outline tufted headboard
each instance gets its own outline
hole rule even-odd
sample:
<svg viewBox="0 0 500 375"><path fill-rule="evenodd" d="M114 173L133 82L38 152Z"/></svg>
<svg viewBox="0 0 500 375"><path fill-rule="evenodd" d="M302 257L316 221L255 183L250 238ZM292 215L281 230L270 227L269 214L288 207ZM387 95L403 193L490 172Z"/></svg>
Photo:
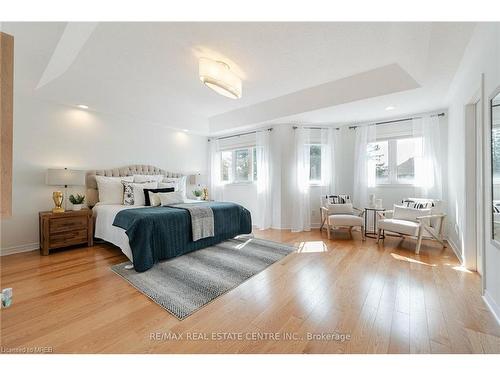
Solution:
<svg viewBox="0 0 500 375"><path fill-rule="evenodd" d="M88 207L92 207L99 201L98 196L97 184L95 176L122 177L134 175L162 175L166 177L182 177L181 173L166 172L166 171L157 167L148 165L131 165L125 167L103 170L91 170L86 172L86 199Z"/></svg>

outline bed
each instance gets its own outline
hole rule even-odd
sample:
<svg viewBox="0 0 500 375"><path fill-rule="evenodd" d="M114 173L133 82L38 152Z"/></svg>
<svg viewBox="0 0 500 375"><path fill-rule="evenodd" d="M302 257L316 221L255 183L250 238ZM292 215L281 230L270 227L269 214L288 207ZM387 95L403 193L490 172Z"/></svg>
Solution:
<svg viewBox="0 0 500 375"><path fill-rule="evenodd" d="M136 271L143 272L150 268L157 262L185 254L192 251L207 247L242 234L250 234L252 229L250 212L238 204L227 202L207 202L201 203L195 200L186 199L184 203L202 204L210 207L213 212L214 222L214 236L193 241L191 229L191 217L189 211L182 208L170 207L161 207L128 206L116 204L100 204L95 176L123 177L137 175L162 175L166 177L179 177L181 174L171 173L152 166L135 165L117 169L94 171L87 171L87 202L93 209L95 224L95 237L117 245L133 264Z"/></svg>

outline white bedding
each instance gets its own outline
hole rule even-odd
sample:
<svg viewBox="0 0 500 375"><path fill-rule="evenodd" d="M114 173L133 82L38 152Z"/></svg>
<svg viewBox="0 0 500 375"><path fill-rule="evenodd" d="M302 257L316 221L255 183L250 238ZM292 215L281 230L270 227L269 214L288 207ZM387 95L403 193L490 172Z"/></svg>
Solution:
<svg viewBox="0 0 500 375"><path fill-rule="evenodd" d="M145 206L132 206L126 205L104 204L97 203L93 208L93 213L95 220L95 237L106 241L118 246L131 262L133 262L133 257L128 237L124 229L114 226L113 223L116 216L121 210L128 209L137 209ZM185 198L184 203L194 203L199 202L198 200L186 199Z"/></svg>

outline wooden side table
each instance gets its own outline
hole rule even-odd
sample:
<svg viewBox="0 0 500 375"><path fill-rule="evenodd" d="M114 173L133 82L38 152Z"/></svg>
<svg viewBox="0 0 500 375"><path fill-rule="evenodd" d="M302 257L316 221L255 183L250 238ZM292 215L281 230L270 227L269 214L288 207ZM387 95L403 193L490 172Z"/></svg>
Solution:
<svg viewBox="0 0 500 375"><path fill-rule="evenodd" d="M93 246L93 224L92 211L89 209L83 209L79 211L68 211L61 213L54 213L50 211L40 212L39 217L40 241L40 249L41 255L49 255L50 250L65 247L82 244L89 246Z"/></svg>

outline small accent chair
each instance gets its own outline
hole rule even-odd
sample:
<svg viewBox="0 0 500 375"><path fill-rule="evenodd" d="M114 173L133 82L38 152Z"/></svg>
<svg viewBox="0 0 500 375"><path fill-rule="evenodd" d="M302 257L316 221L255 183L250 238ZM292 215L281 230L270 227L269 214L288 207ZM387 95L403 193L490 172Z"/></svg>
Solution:
<svg viewBox="0 0 500 375"><path fill-rule="evenodd" d="M419 255L422 239L435 239L444 247L446 247L442 234L444 227L444 221L446 216L443 212L443 202L435 199L409 198L402 202L402 205L394 205L394 210L379 212L377 244L384 237L386 231L397 234L402 237L406 237L416 238L417 240L415 253Z"/></svg>
<svg viewBox="0 0 500 375"><path fill-rule="evenodd" d="M365 240L364 233L364 226L363 211L353 207L351 200L349 195L330 195L322 197L321 215L322 223L320 229L321 231L326 225L328 239L331 239L331 230L337 228L348 228L350 237L352 238L352 227L360 227L363 242Z"/></svg>

